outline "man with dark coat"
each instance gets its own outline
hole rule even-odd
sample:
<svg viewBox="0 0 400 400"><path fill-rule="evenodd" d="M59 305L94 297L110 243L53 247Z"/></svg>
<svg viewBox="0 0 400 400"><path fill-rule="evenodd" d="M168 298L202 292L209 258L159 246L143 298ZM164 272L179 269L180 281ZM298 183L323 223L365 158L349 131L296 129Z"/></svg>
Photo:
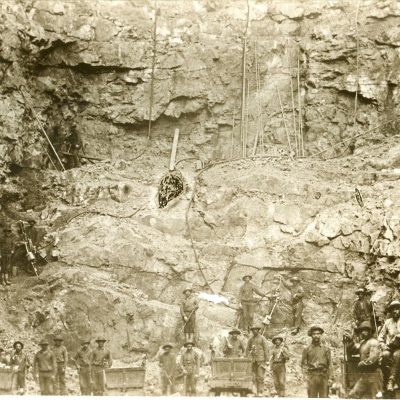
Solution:
<svg viewBox="0 0 400 400"><path fill-rule="evenodd" d="M158 357L159 364L160 368L161 386L162 395L165 396L168 394L168 389L170 389L170 394L175 394L175 379L177 367L176 360L176 355L171 352L173 345L169 343L162 345L163 352Z"/></svg>
<svg viewBox="0 0 400 400"><path fill-rule="evenodd" d="M39 382L40 390L42 395L54 395L54 379L57 369L56 357L52 351L47 348L49 344L47 340L43 340L38 344L41 348L36 354L34 358L33 367L33 373L36 382Z"/></svg>
<svg viewBox="0 0 400 400"><path fill-rule="evenodd" d="M270 360L271 364L271 370L273 378L275 388L276 392L279 397L285 397L286 377L286 368L285 363L289 360L289 356L287 347L283 343L283 336L277 335L271 340L274 345L271 356Z"/></svg>
<svg viewBox="0 0 400 400"><path fill-rule="evenodd" d="M3 230L4 234L4 238L2 242L2 246L0 248L0 283L5 286L7 285L11 285L10 278L14 254L15 244L15 240L12 236L12 229L6 225Z"/></svg>
<svg viewBox="0 0 400 400"><path fill-rule="evenodd" d="M56 395L65 395L67 394L65 377L66 369L68 361L68 353L66 347L62 344L63 338L58 334L54 339L55 344L53 347L53 352L56 358L57 368L55 376L54 389Z"/></svg>
<svg viewBox="0 0 400 400"><path fill-rule="evenodd" d="M244 282L240 289L239 296L239 301L241 305L242 313L242 329L249 330L253 326L255 309L256 307L256 300L254 297L254 293L262 297L266 297L266 294L259 290L254 284L250 282L252 280L252 276L248 275L244 275L242 279Z"/></svg>
<svg viewBox="0 0 400 400"><path fill-rule="evenodd" d="M199 374L200 366L200 356L193 349L194 343L189 341L184 344L184 346L186 349L183 353L180 360L180 365L182 369L184 375L185 387L185 396L196 396L196 386Z"/></svg>
<svg viewBox="0 0 400 400"><path fill-rule="evenodd" d="M12 368L16 378L16 387L19 394L24 394L26 389L26 382L25 384L27 370L30 368L30 363L28 358L23 351L24 345L21 341L16 341L13 345L14 351L11 357L10 361L10 365Z"/></svg>
<svg viewBox="0 0 400 400"><path fill-rule="evenodd" d="M188 288L183 291L185 297L180 307L180 312L183 322L183 329L185 336L185 341L190 342L194 342L194 337L196 326L196 312L199 306L199 301L195 296L191 288Z"/></svg>
<svg viewBox="0 0 400 400"><path fill-rule="evenodd" d="M361 337L361 343L354 343L350 336L347 337L347 350L349 354L360 354L360 361L358 364L358 368L361 373L359 378L349 394L349 398L356 398L371 399L376 398L378 393L382 391L382 373L379 367L379 363L380 353L378 340L372 337L372 333L373 331L370 322L364 321L355 329L355 333Z"/></svg>
<svg viewBox="0 0 400 400"><path fill-rule="evenodd" d="M90 340L83 339L81 343L81 348L77 353L72 359L76 366L78 370L79 376L79 380L81 395L86 395L90 396L92 391L91 388L91 351L89 347L90 344Z"/></svg>
<svg viewBox="0 0 400 400"><path fill-rule="evenodd" d="M233 328L229 333L229 337L224 339L223 349L223 353L225 357L230 358L236 358L243 357L244 354L246 350L245 346L242 340L240 340L239 335L241 335L241 331L239 329Z"/></svg>
<svg viewBox="0 0 400 400"><path fill-rule="evenodd" d="M257 396L262 396L264 389L264 375L267 367L268 357L268 353L269 353L267 340L260 334L261 328L260 326L252 326L251 329L253 335L248 341L246 349L246 356L252 359L252 363L253 379L256 385L256 390Z"/></svg>
<svg viewBox="0 0 400 400"><path fill-rule="evenodd" d="M361 323L366 321L371 323L373 315L373 311L371 302L366 298L366 292L364 288L358 288L355 292L358 297L358 299L353 303L353 307L352 311L353 317L356 327L358 327Z"/></svg>
<svg viewBox="0 0 400 400"><path fill-rule="evenodd" d="M332 371L331 360L331 353L329 348L321 344L321 337L324 331L321 327L313 326L309 329L308 334L312 339L312 343L303 350L301 364L303 374L307 382L308 398L324 398L328 397L329 379Z"/></svg>
<svg viewBox="0 0 400 400"><path fill-rule="evenodd" d="M304 304L303 305L304 290L300 283L300 279L297 277L292 277L291 280L292 284L291 293L291 300L293 316L293 328L292 335L296 335L300 330L302 320Z"/></svg>
<svg viewBox="0 0 400 400"><path fill-rule="evenodd" d="M91 354L90 359L91 370L92 374L93 394L100 396L104 395L106 386L105 371L106 368L111 368L112 364L112 360L111 356L110 351L104 348L104 345L107 340L102 337L95 340L98 346Z"/></svg>

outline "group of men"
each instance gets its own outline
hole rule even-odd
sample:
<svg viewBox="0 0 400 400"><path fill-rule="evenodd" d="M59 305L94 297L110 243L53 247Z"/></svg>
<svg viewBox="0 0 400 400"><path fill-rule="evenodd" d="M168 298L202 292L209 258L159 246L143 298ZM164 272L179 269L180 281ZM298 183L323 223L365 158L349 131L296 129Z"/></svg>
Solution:
<svg viewBox="0 0 400 400"><path fill-rule="evenodd" d="M50 349L48 340L44 339L39 343L40 349L35 355L33 361L33 377L38 384L42 395L67 395L66 378L66 369L69 358L68 352L63 343L63 338L57 335L54 339L54 344ZM71 360L77 369L79 374L79 382L82 395L103 395L105 392L105 369L112 367L112 360L110 351L104 348L106 339L101 337L96 339L97 347L93 350L90 349L90 340L83 340L79 350ZM20 341L16 341L13 345L14 350L9 359L3 354L0 361L4 366L8 366L12 369L14 382L18 393L24 394L26 390L26 375L31 366L31 362L23 350L24 344Z"/></svg>

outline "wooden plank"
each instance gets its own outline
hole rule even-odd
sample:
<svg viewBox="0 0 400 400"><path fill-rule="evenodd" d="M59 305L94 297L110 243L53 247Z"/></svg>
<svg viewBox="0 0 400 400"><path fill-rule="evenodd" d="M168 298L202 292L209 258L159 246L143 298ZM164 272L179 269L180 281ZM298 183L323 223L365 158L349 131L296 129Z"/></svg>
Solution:
<svg viewBox="0 0 400 400"><path fill-rule="evenodd" d="M175 129L174 135L172 148L171 153L170 161L169 170L172 171L175 169L175 165L177 149L179 137L179 129Z"/></svg>

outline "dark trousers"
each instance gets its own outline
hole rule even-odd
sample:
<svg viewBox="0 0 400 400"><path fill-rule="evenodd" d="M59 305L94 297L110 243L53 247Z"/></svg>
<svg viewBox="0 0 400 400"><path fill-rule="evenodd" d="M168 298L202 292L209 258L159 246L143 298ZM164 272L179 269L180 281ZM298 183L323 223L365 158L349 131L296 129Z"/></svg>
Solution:
<svg viewBox="0 0 400 400"><path fill-rule="evenodd" d="M271 367L273 379L275 389L279 397L284 397L285 395L286 376L286 372L285 363L281 362L277 363L276 362L272 364L272 369Z"/></svg>
<svg viewBox="0 0 400 400"><path fill-rule="evenodd" d="M67 395L66 391L65 372L65 364L63 363L57 363L57 368L55 376L54 385L54 393L57 395Z"/></svg>
<svg viewBox="0 0 400 400"><path fill-rule="evenodd" d="M395 383L399 377L400 367L400 350L397 350L392 353L386 349L382 354L382 370L384 374L385 380L385 384L387 380L391 380Z"/></svg>
<svg viewBox="0 0 400 400"><path fill-rule="evenodd" d="M79 370L79 378L80 390L82 395L91 395L91 372L89 367L81 367Z"/></svg>
<svg viewBox="0 0 400 400"><path fill-rule="evenodd" d="M53 373L51 372L39 372L39 384L41 395L53 395L54 393L54 384Z"/></svg>
<svg viewBox="0 0 400 400"><path fill-rule="evenodd" d="M26 381L26 372L24 371L19 371L15 373L15 378L14 376L15 381L16 389L25 391Z"/></svg>
<svg viewBox="0 0 400 400"><path fill-rule="evenodd" d="M197 380L195 377L195 372L189 372L189 370L187 374L184 378L185 386L185 395L190 396L195 396L196 394L196 386Z"/></svg>
<svg viewBox="0 0 400 400"><path fill-rule="evenodd" d="M293 305L293 324L294 328L296 328L300 329L300 328L302 321L302 317L304 305L302 301L299 302Z"/></svg>
<svg viewBox="0 0 400 400"><path fill-rule="evenodd" d="M104 395L106 383L105 378L105 371L103 367L96 366L92 366L92 384L93 394L96 395Z"/></svg>
<svg viewBox="0 0 400 400"><path fill-rule="evenodd" d="M307 390L309 398L328 398L328 377L326 373L309 373L308 378L308 385Z"/></svg>
<svg viewBox="0 0 400 400"><path fill-rule="evenodd" d="M243 329L248 330L253 326L254 315L255 311L255 303L253 302L242 302L242 311L243 325Z"/></svg>
<svg viewBox="0 0 400 400"><path fill-rule="evenodd" d="M257 394L262 394L264 390L264 378L265 372L264 363L262 362L254 361L252 364L253 377L256 387Z"/></svg>
<svg viewBox="0 0 400 400"><path fill-rule="evenodd" d="M376 398L376 394L382 391L382 374L380 369L373 372L362 374L360 378L356 383L352 390L351 390L349 394L349 398L372 399Z"/></svg>
<svg viewBox="0 0 400 400"><path fill-rule="evenodd" d="M175 386L174 377L169 375L167 376L165 371L161 371L161 387L162 395L167 395L168 393L168 388L170 389L170 393L168 394L172 394L175 393Z"/></svg>

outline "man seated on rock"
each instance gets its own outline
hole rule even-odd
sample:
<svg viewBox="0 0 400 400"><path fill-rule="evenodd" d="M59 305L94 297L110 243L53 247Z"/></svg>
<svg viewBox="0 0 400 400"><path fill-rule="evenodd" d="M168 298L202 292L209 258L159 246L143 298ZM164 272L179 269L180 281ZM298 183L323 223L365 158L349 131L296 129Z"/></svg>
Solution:
<svg viewBox="0 0 400 400"><path fill-rule="evenodd" d="M382 353L382 360L381 365L385 383L387 380L387 391L394 391L394 385L399 377L400 365L400 301L394 300L389 304L388 311L391 313L392 317L387 319L386 320L379 334L378 339Z"/></svg>
<svg viewBox="0 0 400 400"><path fill-rule="evenodd" d="M239 329L233 328L229 333L229 337L228 337L224 339L223 350L224 357L231 358L233 358L238 357L236 358L243 357L243 356L245 352L245 346L242 341L239 337L240 334L241 336L241 331Z"/></svg>
<svg viewBox="0 0 400 400"><path fill-rule="evenodd" d="M355 323L355 327L358 327L361 323L366 321L371 323L373 316L372 305L370 301L366 297L366 290L363 288L358 288L355 292L358 298L353 304L353 308L352 312L354 321Z"/></svg>
<svg viewBox="0 0 400 400"><path fill-rule="evenodd" d="M373 331L370 322L364 320L355 330L355 334L361 338L360 343L354 343L352 339L349 335L345 335L347 342L347 350L349 354L360 354L360 361L358 364L358 369L362 374L349 394L349 398L360 398L371 399L376 398L378 393L381 393L382 389L382 373L379 367L379 363L380 353L378 340L372 337L372 333Z"/></svg>

